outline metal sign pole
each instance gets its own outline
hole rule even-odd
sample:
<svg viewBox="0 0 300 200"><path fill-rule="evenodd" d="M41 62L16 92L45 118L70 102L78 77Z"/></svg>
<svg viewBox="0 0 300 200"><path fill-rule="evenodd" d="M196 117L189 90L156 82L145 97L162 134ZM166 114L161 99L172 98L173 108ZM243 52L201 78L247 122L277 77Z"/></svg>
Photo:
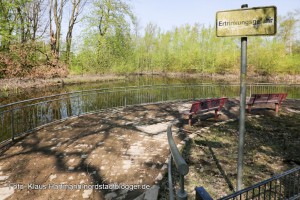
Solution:
<svg viewBox="0 0 300 200"><path fill-rule="evenodd" d="M244 151L245 129L246 89L246 82L247 60L247 36L271 35L275 35L277 31L277 8L273 6L248 8L248 4L243 4L241 7L242 9L229 10L225 11L218 11L216 14L216 33L217 37L241 36L241 61L240 84L240 106L239 129L238 154L237 169L237 190L241 190L243 185L242 181L243 179L243 163Z"/></svg>
<svg viewBox="0 0 300 200"><path fill-rule="evenodd" d="M239 129L239 135L238 152L237 173L237 191L241 190L242 188L243 182L242 184L243 176L243 165L244 149L245 129L245 115L246 95L246 80L247 60L247 37L242 37L241 40L241 64L240 85L240 108ZM248 4L244 4L240 7L243 8L248 8Z"/></svg>

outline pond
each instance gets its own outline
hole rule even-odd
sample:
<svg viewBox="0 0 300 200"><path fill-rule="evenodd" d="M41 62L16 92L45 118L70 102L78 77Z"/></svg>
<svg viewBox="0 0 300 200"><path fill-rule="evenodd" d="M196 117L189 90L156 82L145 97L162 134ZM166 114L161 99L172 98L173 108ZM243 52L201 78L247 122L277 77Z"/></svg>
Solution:
<svg viewBox="0 0 300 200"><path fill-rule="evenodd" d="M235 79L231 79L227 80L223 79L218 79L206 77L193 78L189 77L175 77L159 76L156 75L152 76L128 76L123 80L109 81L86 83L56 86L37 88L32 88L19 90L14 90L10 91L0 90L0 104L3 105L10 103L24 100L29 99L58 94L68 93L77 91L106 88L121 87L134 86L157 85L163 85L186 84L204 84L227 85L239 85L239 80ZM266 83L267 79L256 79L258 80L249 79L248 82L249 84L258 83ZM298 96L296 93L300 93L296 91L289 91L289 98L294 98L295 95ZM284 83L280 85L291 85L288 83ZM278 83L274 83L274 85L278 85ZM300 97L295 97L296 98Z"/></svg>
<svg viewBox="0 0 300 200"><path fill-rule="evenodd" d="M35 98L57 94L67 93L77 91L96 89L117 87L136 86L153 85L157 85L188 84L211 83L219 83L222 81L216 81L212 79L206 78L197 79L195 78L179 78L174 77L172 78L164 76L129 76L124 79L112 80L97 82L74 84L46 87L37 88L21 89L17 89L9 91L4 90L0 91L0 95L1 105L14 102L20 101L22 100Z"/></svg>
<svg viewBox="0 0 300 200"><path fill-rule="evenodd" d="M12 96L4 103L0 106L0 142L9 140L19 135L33 130L36 128L49 123L75 116L79 116L84 114L117 107L123 107L140 104L151 103L174 101L182 100L183 101L205 98L223 97L234 98L239 96L239 84L214 81L210 80L186 79L148 78L143 77L142 78L116 82L74 85L58 88L47 89L45 93L41 89L34 92L25 92ZM247 85L247 97L254 93L288 93L288 98L293 99L300 99L300 84L251 84Z"/></svg>

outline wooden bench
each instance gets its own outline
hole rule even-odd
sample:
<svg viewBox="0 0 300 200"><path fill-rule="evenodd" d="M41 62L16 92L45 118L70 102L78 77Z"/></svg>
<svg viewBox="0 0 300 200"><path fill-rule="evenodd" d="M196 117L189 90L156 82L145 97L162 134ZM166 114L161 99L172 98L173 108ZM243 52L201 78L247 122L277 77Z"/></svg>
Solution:
<svg viewBox="0 0 300 200"><path fill-rule="evenodd" d="M213 99L205 99L197 101L193 103L192 104L191 109L188 111L184 112L184 114L189 116L189 118L188 122L191 127L192 124L192 119L193 115L195 115L207 112L213 110L215 110L215 119L217 119L218 115L218 111L220 111L227 100L229 98L215 98Z"/></svg>
<svg viewBox="0 0 300 200"><path fill-rule="evenodd" d="M259 104L274 103L275 105L275 110L277 115L278 112L282 102L286 99L287 95L287 93L274 93L272 94L252 94L249 101L247 103L248 109L247 107L249 114L251 111L251 109L254 104Z"/></svg>

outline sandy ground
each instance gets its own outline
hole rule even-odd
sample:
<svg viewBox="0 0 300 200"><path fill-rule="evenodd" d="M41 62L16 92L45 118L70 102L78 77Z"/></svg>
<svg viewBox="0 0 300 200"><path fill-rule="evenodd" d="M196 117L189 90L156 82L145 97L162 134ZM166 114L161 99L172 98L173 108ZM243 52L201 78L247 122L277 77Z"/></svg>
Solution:
<svg viewBox="0 0 300 200"><path fill-rule="evenodd" d="M174 122L173 132L177 143L190 134L202 128L217 123L213 118L215 113L211 112L201 115L201 124L196 117L194 121L196 127L188 127L186 119L182 116L182 112L189 109L191 102L175 102L171 103L146 105L115 109L70 119L46 126L22 138L0 155L0 199L120 199L134 199L142 195L146 188L159 183L163 178L167 168L166 164L169 153L166 130L169 123ZM232 98L226 104L217 121L224 121L230 119L236 119L238 115L238 101ZM299 106L297 102L290 101L288 109L292 112L299 112L294 106ZM104 189L99 187L108 187L109 184L115 184L122 188ZM270 109L265 109L267 114L275 114L271 104ZM135 185L135 189L131 190Z"/></svg>

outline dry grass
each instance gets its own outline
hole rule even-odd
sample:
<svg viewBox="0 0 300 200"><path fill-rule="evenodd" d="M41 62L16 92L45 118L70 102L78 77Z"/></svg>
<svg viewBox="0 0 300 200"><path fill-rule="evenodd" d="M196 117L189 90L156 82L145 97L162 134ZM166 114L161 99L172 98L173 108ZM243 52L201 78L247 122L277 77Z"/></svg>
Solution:
<svg viewBox="0 0 300 200"><path fill-rule="evenodd" d="M275 174L281 173L300 164L300 135L299 131L300 117L299 111L295 112L289 112L284 108L279 116L271 115L248 115L246 123L245 149L244 166L244 178L243 182L245 187L269 178ZM189 174L185 177L185 186L190 198L195 198L194 188L197 186L203 186L210 194L215 199L222 197L233 192L236 186L237 164L238 124L238 120L233 120L226 123L212 126L208 128L197 127L197 124L193 129L198 135L186 145L182 153L190 168ZM165 199L168 194L168 190L166 186L166 179L164 179L160 197L161 199ZM176 182L178 188L178 174L174 173L173 178Z"/></svg>

